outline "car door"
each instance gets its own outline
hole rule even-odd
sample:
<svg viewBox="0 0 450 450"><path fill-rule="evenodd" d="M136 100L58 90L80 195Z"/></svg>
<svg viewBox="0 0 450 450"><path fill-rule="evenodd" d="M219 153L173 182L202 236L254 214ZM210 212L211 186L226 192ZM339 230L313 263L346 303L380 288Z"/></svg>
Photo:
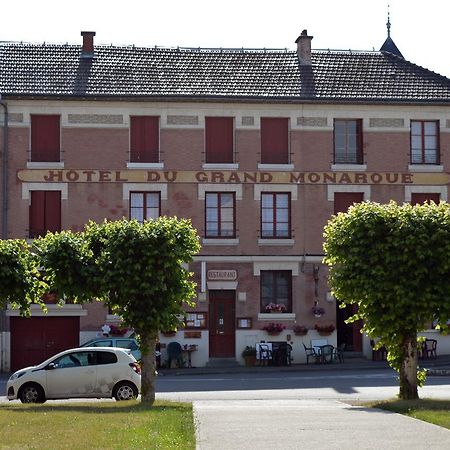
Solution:
<svg viewBox="0 0 450 450"><path fill-rule="evenodd" d="M46 371L47 398L58 398L87 397L94 396L97 374L97 367L95 364L95 356L93 351L78 351L72 352L62 356L55 360L47 366Z"/></svg>

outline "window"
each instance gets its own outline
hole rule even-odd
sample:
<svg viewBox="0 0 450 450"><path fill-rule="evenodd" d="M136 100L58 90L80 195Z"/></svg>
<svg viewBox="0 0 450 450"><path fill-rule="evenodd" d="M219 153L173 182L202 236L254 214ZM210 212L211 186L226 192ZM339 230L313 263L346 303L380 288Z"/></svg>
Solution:
<svg viewBox="0 0 450 450"><path fill-rule="evenodd" d="M130 116L130 162L145 163L159 163L159 117L155 116Z"/></svg>
<svg viewBox="0 0 450 450"><path fill-rule="evenodd" d="M285 193L271 192L269 193L261 193L261 238L290 238L290 193Z"/></svg>
<svg viewBox="0 0 450 450"><path fill-rule="evenodd" d="M229 117L205 117L205 139L206 163L233 163L233 118Z"/></svg>
<svg viewBox="0 0 450 450"><path fill-rule="evenodd" d="M422 205L426 203L430 203L432 201L437 204L439 204L440 200L440 194L438 193L411 193L411 204L414 205Z"/></svg>
<svg viewBox="0 0 450 450"><path fill-rule="evenodd" d="M288 118L261 118L261 164L289 164L289 150L288 127Z"/></svg>
<svg viewBox="0 0 450 450"><path fill-rule="evenodd" d="M61 191L30 191L31 197L29 224L29 237L34 238L45 235L47 231L56 232L61 230Z"/></svg>
<svg viewBox="0 0 450 450"><path fill-rule="evenodd" d="M261 312L266 313L266 306L270 303L283 304L286 308L286 312L292 312L292 280L291 282L292 275L291 271L260 271L261 295Z"/></svg>
<svg viewBox="0 0 450 450"><path fill-rule="evenodd" d="M411 164L439 164L439 144L438 125L438 121L411 121Z"/></svg>
<svg viewBox="0 0 450 450"><path fill-rule="evenodd" d="M210 238L235 238L235 192L222 192L214 193L208 192L205 193L206 223L206 227L205 237Z"/></svg>
<svg viewBox="0 0 450 450"><path fill-rule="evenodd" d="M60 162L60 115L31 115L31 162Z"/></svg>
<svg viewBox="0 0 450 450"><path fill-rule="evenodd" d="M145 220L153 219L157 219L160 215L160 192L130 192L130 218L138 220L141 224Z"/></svg>
<svg viewBox="0 0 450 450"><path fill-rule="evenodd" d="M334 124L334 164L363 164L362 149L362 120L358 119L350 119L346 120L342 119L335 119Z"/></svg>

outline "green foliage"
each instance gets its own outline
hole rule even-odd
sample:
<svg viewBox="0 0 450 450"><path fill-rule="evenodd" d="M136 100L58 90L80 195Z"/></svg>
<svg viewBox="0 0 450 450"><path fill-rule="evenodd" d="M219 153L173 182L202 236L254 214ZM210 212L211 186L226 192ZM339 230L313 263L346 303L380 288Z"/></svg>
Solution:
<svg viewBox="0 0 450 450"><path fill-rule="evenodd" d="M40 304L45 311L45 306L42 301L42 297L47 287L42 280L38 269L39 265L39 260L34 253L33 254L25 240L0 240L0 307L10 303L13 308L20 309L20 314L26 316L30 316L30 304L35 303Z"/></svg>
<svg viewBox="0 0 450 450"><path fill-rule="evenodd" d="M44 236L34 241L34 245L37 250L43 269L44 267L43 276L44 280L48 285L50 291L57 293L60 303L68 299L72 302L83 302L90 301L95 298L102 298L102 294L94 276L96 272L95 263L92 250L89 247L84 233L74 233L70 231L63 231L58 233L48 233Z"/></svg>
<svg viewBox="0 0 450 450"><path fill-rule="evenodd" d="M127 324L133 326L139 334L177 328L179 321L176 316L184 313L182 306L183 302L188 302L195 296L195 284L190 280L191 274L181 265L190 261L200 248L199 241L195 230L188 220L181 220L174 218L162 217L156 220L147 221L140 225L137 221L124 220L99 224L91 222L86 228L84 235L95 262L95 272L92 276L98 291L107 294L106 303L121 316Z"/></svg>
<svg viewBox="0 0 450 450"><path fill-rule="evenodd" d="M406 343L415 340L418 332L428 327L433 318L443 325L450 316L450 205L443 203L436 205L432 203L421 206L405 204L400 206L393 202L385 205L366 202L352 206L347 213L341 213L331 219L325 228L325 263L330 266L329 280L334 294L344 308L347 304L358 304L358 313L348 321L363 320L365 332L372 337L380 337L380 343L388 347L390 364L399 372L406 358L410 356ZM419 383L425 376L419 373Z"/></svg>

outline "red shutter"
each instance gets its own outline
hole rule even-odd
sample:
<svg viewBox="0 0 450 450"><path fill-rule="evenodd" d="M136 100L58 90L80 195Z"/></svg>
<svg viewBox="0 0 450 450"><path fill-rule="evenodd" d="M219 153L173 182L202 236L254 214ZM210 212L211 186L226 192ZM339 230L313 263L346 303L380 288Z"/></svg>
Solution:
<svg viewBox="0 0 450 450"><path fill-rule="evenodd" d="M361 203L364 199L364 193L335 192L334 197L334 214L341 212L346 212L353 203Z"/></svg>
<svg viewBox="0 0 450 450"><path fill-rule="evenodd" d="M132 116L130 119L130 162L156 163L159 162L159 117L155 116Z"/></svg>
<svg viewBox="0 0 450 450"><path fill-rule="evenodd" d="M205 117L205 129L206 163L233 163L233 118L229 117Z"/></svg>
<svg viewBox="0 0 450 450"><path fill-rule="evenodd" d="M44 235L48 230L53 232L61 230L61 191L31 191L31 195L29 236L33 238Z"/></svg>
<svg viewBox="0 0 450 450"><path fill-rule="evenodd" d="M425 203L426 202L430 202L432 201L439 205L440 199L440 194L438 193L412 193L411 196L411 204L413 205L417 205L417 204L421 205Z"/></svg>
<svg viewBox="0 0 450 450"><path fill-rule="evenodd" d="M57 231L61 231L61 191L45 191L45 225L46 231L56 232Z"/></svg>
<svg viewBox="0 0 450 450"><path fill-rule="evenodd" d="M31 115L31 162L60 162L60 115Z"/></svg>
<svg viewBox="0 0 450 450"><path fill-rule="evenodd" d="M288 123L288 118L261 118L261 162L264 164L289 164Z"/></svg>
<svg viewBox="0 0 450 450"><path fill-rule="evenodd" d="M31 202L29 210L29 237L34 238L44 234L45 224L45 191L31 191Z"/></svg>

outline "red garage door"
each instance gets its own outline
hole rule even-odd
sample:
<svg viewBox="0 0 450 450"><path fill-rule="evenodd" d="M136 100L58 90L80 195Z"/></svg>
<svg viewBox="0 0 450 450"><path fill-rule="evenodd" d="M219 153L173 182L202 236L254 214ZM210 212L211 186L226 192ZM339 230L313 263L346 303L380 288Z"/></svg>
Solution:
<svg viewBox="0 0 450 450"><path fill-rule="evenodd" d="M55 354L66 349L79 346L79 317L36 317L32 318L10 317L11 343L11 370L15 371L21 368L36 364L41 362Z"/></svg>

